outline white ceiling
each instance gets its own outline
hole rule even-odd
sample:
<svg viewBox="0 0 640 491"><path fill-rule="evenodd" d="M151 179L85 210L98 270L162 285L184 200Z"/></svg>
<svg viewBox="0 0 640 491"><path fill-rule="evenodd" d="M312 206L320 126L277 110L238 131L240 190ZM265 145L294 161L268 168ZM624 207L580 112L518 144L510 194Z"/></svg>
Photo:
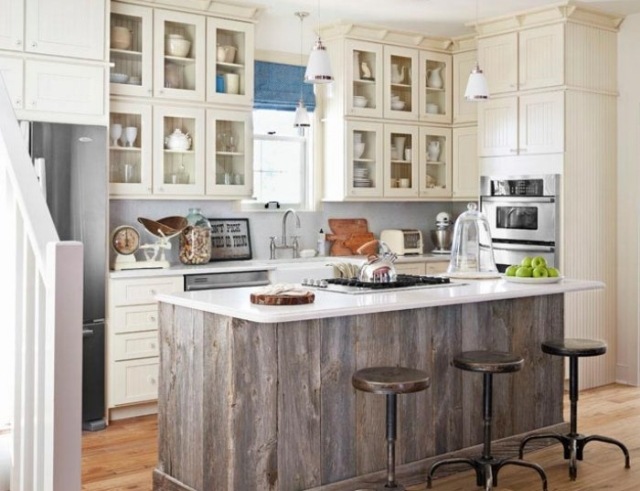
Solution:
<svg viewBox="0 0 640 491"><path fill-rule="evenodd" d="M234 3L261 7L256 30L256 45L259 49L292 52L299 52L299 21L293 14L297 11L306 11L311 14L305 21L305 45L311 45L312 39L310 32L318 22L318 6L321 25L342 21L379 25L394 29L404 30L439 36L455 36L472 32L465 24L476 20L476 0L222 0L222 3ZM558 0L478 0L478 15L480 19L498 16L532 8L559 3ZM640 12L640 0L584 0L576 3L607 12L623 15Z"/></svg>

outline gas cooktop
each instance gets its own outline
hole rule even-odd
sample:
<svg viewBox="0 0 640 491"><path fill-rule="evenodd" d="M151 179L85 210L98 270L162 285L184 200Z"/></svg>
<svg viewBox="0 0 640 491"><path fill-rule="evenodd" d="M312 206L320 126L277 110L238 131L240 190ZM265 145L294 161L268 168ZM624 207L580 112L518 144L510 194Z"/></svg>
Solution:
<svg viewBox="0 0 640 491"><path fill-rule="evenodd" d="M396 281L390 282L365 282L361 281L356 278L333 278L322 280L303 280L303 285L331 292L350 294L362 294L398 290L408 290L430 288L445 287L462 285L464 283L452 283L449 278L437 276L425 276L398 274Z"/></svg>

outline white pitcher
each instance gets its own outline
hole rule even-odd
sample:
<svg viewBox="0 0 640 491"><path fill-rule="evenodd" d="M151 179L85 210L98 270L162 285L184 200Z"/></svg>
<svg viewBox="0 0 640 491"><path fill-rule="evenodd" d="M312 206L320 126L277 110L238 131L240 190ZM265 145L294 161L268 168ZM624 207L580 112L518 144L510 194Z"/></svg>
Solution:
<svg viewBox="0 0 640 491"><path fill-rule="evenodd" d="M432 140L434 141L429 142L427 149L428 156L428 160L431 161L438 161L438 160L440 153L440 141L436 140Z"/></svg>
<svg viewBox="0 0 640 491"><path fill-rule="evenodd" d="M392 64L391 67L391 82L394 83L402 83L405 77L405 71L406 67L404 66L401 67L397 64Z"/></svg>
<svg viewBox="0 0 640 491"><path fill-rule="evenodd" d="M428 75L427 77L427 86L431 88L443 88L443 81L440 72L444 67L440 66L426 71Z"/></svg>

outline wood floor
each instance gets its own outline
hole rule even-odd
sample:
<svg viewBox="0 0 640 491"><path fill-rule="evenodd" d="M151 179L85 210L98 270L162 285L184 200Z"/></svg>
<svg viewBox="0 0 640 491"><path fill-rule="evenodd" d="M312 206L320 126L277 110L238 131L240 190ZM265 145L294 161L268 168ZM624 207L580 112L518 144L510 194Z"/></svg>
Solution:
<svg viewBox="0 0 640 491"><path fill-rule="evenodd" d="M585 434L600 434L619 439L628 447L631 457L631 469L625 469L623 453L616 447L596 442L587 444L583 461L578 463L578 480L573 482L569 480L567 465L563 459L560 444L526 454L526 458L543 466L549 478L549 491L640 491L640 388L616 385L580 392L578 430ZM83 491L151 491L151 473L156 464L157 426L155 417L144 417L113 423L105 431L83 434ZM528 491L540 491L542 487L536 473L529 470L511 466L499 471L500 485L496 490ZM480 489L475 486L475 477L468 471L434 481L433 491L465 491ZM422 483L410 486L406 491L424 491L427 485ZM239 491L264 491L260 490L234 490ZM565 411L566 420L569 414Z"/></svg>

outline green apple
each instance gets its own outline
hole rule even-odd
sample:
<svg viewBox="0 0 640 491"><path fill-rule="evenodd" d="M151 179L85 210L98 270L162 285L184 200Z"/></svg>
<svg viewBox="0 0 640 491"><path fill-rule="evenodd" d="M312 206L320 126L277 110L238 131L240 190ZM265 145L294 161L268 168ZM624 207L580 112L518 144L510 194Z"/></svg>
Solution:
<svg viewBox="0 0 640 491"><path fill-rule="evenodd" d="M532 263L532 258L527 256L528 257L523 258L520 264L522 266L527 267L531 267Z"/></svg>
<svg viewBox="0 0 640 491"><path fill-rule="evenodd" d="M546 268L547 266L546 259L545 261L544 257L539 256L535 256L531 261L531 266L534 268L541 267L539 266Z"/></svg>
<svg viewBox="0 0 640 491"><path fill-rule="evenodd" d="M521 277L532 277L532 273L533 269L530 267L524 266L520 266L516 271L516 275L514 276Z"/></svg>
<svg viewBox="0 0 640 491"><path fill-rule="evenodd" d="M544 278L549 276L547 268L543 266L539 266L534 268L532 274L534 278Z"/></svg>
<svg viewBox="0 0 640 491"><path fill-rule="evenodd" d="M505 275L508 276L515 276L517 269L521 266L514 265L510 265L505 271Z"/></svg>
<svg viewBox="0 0 640 491"><path fill-rule="evenodd" d="M559 277L560 275L559 271L555 268L549 268L547 269L548 273L548 276L551 277Z"/></svg>

